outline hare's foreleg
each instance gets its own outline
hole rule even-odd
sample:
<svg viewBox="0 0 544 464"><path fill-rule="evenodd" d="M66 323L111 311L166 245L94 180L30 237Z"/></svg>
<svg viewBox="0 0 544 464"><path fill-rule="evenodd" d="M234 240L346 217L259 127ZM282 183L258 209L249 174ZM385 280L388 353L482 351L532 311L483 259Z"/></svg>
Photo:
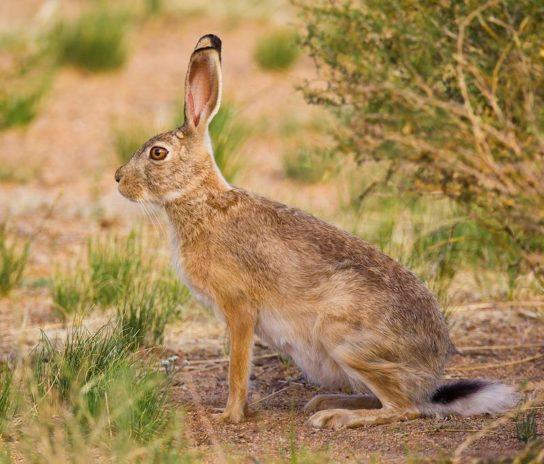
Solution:
<svg viewBox="0 0 544 464"><path fill-rule="evenodd" d="M229 393L227 405L222 415L222 419L228 422L235 423L241 422L245 418L247 401L251 359L254 334L255 321L251 314L238 311L230 313L226 313L226 320L228 328L230 340L229 386Z"/></svg>
<svg viewBox="0 0 544 464"><path fill-rule="evenodd" d="M341 394L324 394L315 396L305 405L304 410L308 412L312 412L330 409L378 409L382 407L381 403L375 395L370 393L368 394L355 394L351 395Z"/></svg>

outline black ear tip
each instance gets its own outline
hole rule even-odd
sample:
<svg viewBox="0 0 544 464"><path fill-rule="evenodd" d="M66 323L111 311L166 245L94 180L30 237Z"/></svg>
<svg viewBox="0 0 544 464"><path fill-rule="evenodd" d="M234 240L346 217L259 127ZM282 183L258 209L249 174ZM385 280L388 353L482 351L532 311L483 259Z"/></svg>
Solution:
<svg viewBox="0 0 544 464"><path fill-rule="evenodd" d="M195 50L206 48L212 48L216 50L221 53L222 44L221 39L217 36L213 34L206 34L200 38L196 45Z"/></svg>

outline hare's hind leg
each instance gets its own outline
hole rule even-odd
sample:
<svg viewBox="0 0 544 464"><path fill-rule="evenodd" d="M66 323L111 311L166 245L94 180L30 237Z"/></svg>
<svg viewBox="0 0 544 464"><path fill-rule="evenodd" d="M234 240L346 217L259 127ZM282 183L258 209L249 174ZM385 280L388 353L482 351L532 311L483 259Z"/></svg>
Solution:
<svg viewBox="0 0 544 464"><path fill-rule="evenodd" d="M349 377L352 384L355 388L365 386L373 393L382 406L380 409L363 409L351 410L344 407L324 410L315 413L308 420L308 424L318 428L352 428L367 425L374 425L411 420L422 416L417 406L426 393L434 382L432 375L419 369L415 369L372 356L372 351L361 350L343 346L334 350L335 359Z"/></svg>
<svg viewBox="0 0 544 464"><path fill-rule="evenodd" d="M377 425L412 420L421 417L421 413L416 408L401 410L396 410L387 408L376 410L359 410L337 409L330 409L317 412L308 419L308 423L314 427L319 428L331 428L336 430L343 428L354 428L366 425Z"/></svg>
<svg viewBox="0 0 544 464"><path fill-rule="evenodd" d="M341 394L327 394L317 395L314 397L305 405L304 410L308 412L312 412L330 409L378 409L382 407L381 403L375 395L370 393L368 394L355 394L351 395Z"/></svg>

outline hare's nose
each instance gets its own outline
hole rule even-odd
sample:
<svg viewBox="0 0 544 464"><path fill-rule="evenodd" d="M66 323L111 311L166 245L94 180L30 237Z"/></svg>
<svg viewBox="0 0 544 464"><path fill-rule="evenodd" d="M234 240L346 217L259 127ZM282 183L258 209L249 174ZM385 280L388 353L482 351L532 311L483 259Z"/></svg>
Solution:
<svg viewBox="0 0 544 464"><path fill-rule="evenodd" d="M122 175L121 172L121 168L120 168L116 171L115 175L115 179L117 183L119 183L121 179Z"/></svg>

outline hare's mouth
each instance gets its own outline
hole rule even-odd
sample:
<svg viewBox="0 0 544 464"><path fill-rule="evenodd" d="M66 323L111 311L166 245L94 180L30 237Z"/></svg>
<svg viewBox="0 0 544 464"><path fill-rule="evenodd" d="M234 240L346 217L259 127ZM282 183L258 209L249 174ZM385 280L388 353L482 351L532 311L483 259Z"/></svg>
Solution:
<svg viewBox="0 0 544 464"><path fill-rule="evenodd" d="M144 193L141 189L134 188L127 185L121 181L118 186L118 190L121 195L130 201L139 203L146 200Z"/></svg>

